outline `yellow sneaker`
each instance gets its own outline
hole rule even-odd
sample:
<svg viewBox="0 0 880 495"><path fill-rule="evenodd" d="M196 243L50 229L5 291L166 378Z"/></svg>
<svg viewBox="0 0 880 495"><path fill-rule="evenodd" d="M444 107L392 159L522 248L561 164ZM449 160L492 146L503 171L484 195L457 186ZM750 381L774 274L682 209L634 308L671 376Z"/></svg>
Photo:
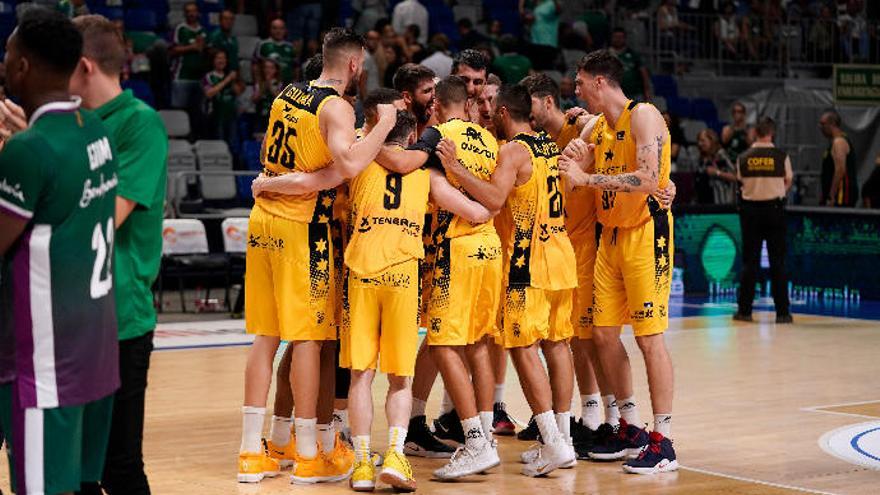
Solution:
<svg viewBox="0 0 880 495"><path fill-rule="evenodd" d="M372 492L375 488L375 467L372 462L358 462L354 467L352 475L349 481L352 489L359 492Z"/></svg>
<svg viewBox="0 0 880 495"><path fill-rule="evenodd" d="M267 452L254 453L247 452L239 454L238 471L238 482L245 483L255 483L259 482L265 477L274 477L278 475L280 470L278 461L268 456Z"/></svg>
<svg viewBox="0 0 880 495"><path fill-rule="evenodd" d="M295 437L292 436L287 445L282 447L277 446L270 440L266 440L266 446L269 456L278 461L280 468L285 469L292 466L295 458L296 448Z"/></svg>
<svg viewBox="0 0 880 495"><path fill-rule="evenodd" d="M327 481L338 481L343 480L351 476L354 467L355 455L353 450L344 442L342 442L338 434L335 437L335 445L334 449L330 454L322 455L325 460L325 470L324 475Z"/></svg>
<svg viewBox="0 0 880 495"><path fill-rule="evenodd" d="M416 482L414 478L411 465L406 457L402 454L393 449L389 449L386 453L380 476L381 481L391 486L396 492L412 492L416 490Z"/></svg>
<svg viewBox="0 0 880 495"><path fill-rule="evenodd" d="M297 484L313 484L323 481L324 463L323 457L320 454L311 459L303 458L296 454L291 475L291 482Z"/></svg>

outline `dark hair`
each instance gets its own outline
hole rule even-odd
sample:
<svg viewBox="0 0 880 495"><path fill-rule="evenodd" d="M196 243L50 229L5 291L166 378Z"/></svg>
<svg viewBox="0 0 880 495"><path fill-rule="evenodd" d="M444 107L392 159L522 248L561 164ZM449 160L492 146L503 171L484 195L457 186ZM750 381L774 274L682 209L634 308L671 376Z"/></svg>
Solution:
<svg viewBox="0 0 880 495"><path fill-rule="evenodd" d="M388 88L379 88L370 92L363 101L363 112L369 121L374 116L376 109L379 104L390 104L397 100L403 99L400 92L396 90Z"/></svg>
<svg viewBox="0 0 880 495"><path fill-rule="evenodd" d="M477 70L484 70L488 72L488 68L489 62L485 55L481 52L473 49L467 49L460 52L453 58L452 73L456 74L460 65L465 65Z"/></svg>
<svg viewBox="0 0 880 495"><path fill-rule="evenodd" d="M758 118L755 129L756 133L759 137L766 137L775 134L776 124L774 120L768 116L762 116Z"/></svg>
<svg viewBox="0 0 880 495"><path fill-rule="evenodd" d="M411 24L406 27L407 31L408 30L412 33L415 38L419 37L421 33L420 27L416 24Z"/></svg>
<svg viewBox="0 0 880 495"><path fill-rule="evenodd" d="M416 117L410 112L402 110L398 110L397 117L395 125L388 134L385 141L387 143L400 143L406 140L409 135L416 129L417 123Z"/></svg>
<svg viewBox="0 0 880 495"><path fill-rule="evenodd" d="M436 90L436 100L442 105L446 106L452 104L463 104L467 101L468 97L467 87L464 81L458 76L449 76L437 83Z"/></svg>
<svg viewBox="0 0 880 495"><path fill-rule="evenodd" d="M116 27L111 21L101 15L86 15L73 18L73 23L83 37L82 56L92 60L105 75L117 75L121 73L126 59L126 51L123 39Z"/></svg>
<svg viewBox="0 0 880 495"><path fill-rule="evenodd" d="M431 80L435 77L435 73L429 68L420 64L406 63L398 68L393 77L393 85L395 89L402 92L405 91L414 93L419 85L426 80Z"/></svg>
<svg viewBox="0 0 880 495"><path fill-rule="evenodd" d="M528 91L531 96L541 98L551 96L556 106L559 107L560 94L560 90L559 86L551 77L544 73L538 73L525 78L520 82Z"/></svg>
<svg viewBox="0 0 880 495"><path fill-rule="evenodd" d="M374 23L373 30L381 34L381 33L385 26L392 24L390 19L386 17L384 17L379 19Z"/></svg>
<svg viewBox="0 0 880 495"><path fill-rule="evenodd" d="M833 109L829 109L822 113L829 116L829 123L834 126L838 128L842 126L842 119L840 115L837 111Z"/></svg>
<svg viewBox="0 0 880 495"><path fill-rule="evenodd" d="M623 66L619 59L607 49L596 50L584 56L578 66L578 70L596 76L603 76L615 85L619 87L621 83L623 75Z"/></svg>
<svg viewBox="0 0 880 495"><path fill-rule="evenodd" d="M39 7L33 7L25 11L20 18L16 31L18 40L22 49L47 69L67 77L71 75L79 63L83 48L83 38L80 32L67 17L57 11Z"/></svg>
<svg viewBox="0 0 880 495"><path fill-rule="evenodd" d="M516 51L517 47L517 39L511 34L503 34L498 41L499 49L501 53L505 53L512 52Z"/></svg>
<svg viewBox="0 0 880 495"><path fill-rule="evenodd" d="M495 104L497 108L505 107L513 120L520 122L528 122L531 114L531 98L529 92L524 85L520 84L512 85L506 84L501 86L496 97Z"/></svg>
<svg viewBox="0 0 880 495"><path fill-rule="evenodd" d="M347 28L335 27L328 31L324 38L322 51L325 63L332 64L339 61L339 55L346 50L352 50L363 49L367 46L365 40L362 36Z"/></svg>
<svg viewBox="0 0 880 495"><path fill-rule="evenodd" d="M303 65L303 76L306 81L311 81L319 78L323 70L323 53L317 53L309 58Z"/></svg>

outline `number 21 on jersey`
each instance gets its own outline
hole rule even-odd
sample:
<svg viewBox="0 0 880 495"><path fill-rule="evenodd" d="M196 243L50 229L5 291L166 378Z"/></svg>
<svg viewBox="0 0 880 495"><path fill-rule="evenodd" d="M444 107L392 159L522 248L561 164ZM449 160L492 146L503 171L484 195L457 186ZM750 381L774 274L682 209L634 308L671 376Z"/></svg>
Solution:
<svg viewBox="0 0 880 495"><path fill-rule="evenodd" d="M114 218L110 217L106 223L106 236L100 222L95 225L91 241L91 247L95 254L95 258L90 283L90 297L93 299L99 299L109 294L112 287L112 268L111 264L113 256L113 244L115 228ZM102 276L106 273L106 277Z"/></svg>

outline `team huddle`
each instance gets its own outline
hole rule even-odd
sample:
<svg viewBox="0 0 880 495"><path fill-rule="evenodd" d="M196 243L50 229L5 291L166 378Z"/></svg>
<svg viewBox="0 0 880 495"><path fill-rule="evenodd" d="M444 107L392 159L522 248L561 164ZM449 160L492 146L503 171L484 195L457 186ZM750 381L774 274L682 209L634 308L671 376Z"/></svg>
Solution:
<svg viewBox="0 0 880 495"><path fill-rule="evenodd" d="M662 337L667 325L673 247L669 135L662 117L655 107L627 100L620 88L621 63L607 51L592 52L581 61L576 80L578 94L594 113L559 110L559 88L548 75L532 75L515 85L503 85L486 71L487 63L480 53L465 49L455 60L451 76L438 81L427 67L407 63L395 73L394 89L377 89L361 102L366 123L356 131L354 104L364 53L364 39L340 27L325 35L322 61L306 82L290 84L274 101L262 153L264 172L254 183L255 206L250 217L245 288L246 328L256 336L248 358L238 481L256 483L290 465L295 484L349 480L354 491L373 491L378 480L402 491L415 491L416 483L407 455L449 459L433 473L437 480L453 480L488 471L501 464L494 435L514 433L502 401L508 353L534 417L519 436L539 441L521 454L523 475L537 477L576 465L578 459L623 460L626 473L650 474L678 469L670 435L674 372ZM631 325L645 360L654 416L653 431L641 427L628 356L619 336L623 324ZM383 456L372 452L372 383L377 370L387 375L388 446ZM280 364L270 437L261 438L275 355L281 340L290 342ZM427 424L424 406L439 371L446 391L433 431ZM576 376L581 399L581 417L575 420L570 409ZM428 330L419 348L418 327Z"/></svg>

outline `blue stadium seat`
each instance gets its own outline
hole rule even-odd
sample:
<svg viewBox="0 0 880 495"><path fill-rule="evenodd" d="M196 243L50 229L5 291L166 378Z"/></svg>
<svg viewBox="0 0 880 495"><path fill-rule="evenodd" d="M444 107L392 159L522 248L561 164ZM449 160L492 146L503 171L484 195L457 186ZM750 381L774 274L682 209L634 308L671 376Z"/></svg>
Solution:
<svg viewBox="0 0 880 495"><path fill-rule="evenodd" d="M691 118L704 121L708 124L718 121L718 114L717 109L713 101L707 98L697 98L692 101Z"/></svg>
<svg viewBox="0 0 880 495"><path fill-rule="evenodd" d="M125 18L125 12L122 8L114 7L97 7L93 12L93 13L101 15L111 20L119 20Z"/></svg>
<svg viewBox="0 0 880 495"><path fill-rule="evenodd" d="M673 76L667 75L655 75L651 78L655 94L666 97L668 99L672 97L678 98L678 90L677 83Z"/></svg>
<svg viewBox="0 0 880 495"><path fill-rule="evenodd" d="M253 204L253 197L251 187L252 183L256 177L252 176L235 176L237 193L239 199L243 205L250 206Z"/></svg>
<svg viewBox="0 0 880 495"><path fill-rule="evenodd" d="M248 140L243 142L242 151L242 160L248 170L261 171L263 168L260 159L260 149L261 145L260 142L253 140Z"/></svg>
<svg viewBox="0 0 880 495"><path fill-rule="evenodd" d="M676 96L666 96L667 104L667 108L670 114L680 118L690 118L691 114L691 104L690 100Z"/></svg>
<svg viewBox="0 0 880 495"><path fill-rule="evenodd" d="M121 83L122 89L131 89L134 95L152 107L155 107L155 101L153 93L148 83L144 80L131 78Z"/></svg>
<svg viewBox="0 0 880 495"><path fill-rule="evenodd" d="M146 9L130 9L125 12L124 22L126 29L134 31L155 31L159 24L157 15L155 11Z"/></svg>

